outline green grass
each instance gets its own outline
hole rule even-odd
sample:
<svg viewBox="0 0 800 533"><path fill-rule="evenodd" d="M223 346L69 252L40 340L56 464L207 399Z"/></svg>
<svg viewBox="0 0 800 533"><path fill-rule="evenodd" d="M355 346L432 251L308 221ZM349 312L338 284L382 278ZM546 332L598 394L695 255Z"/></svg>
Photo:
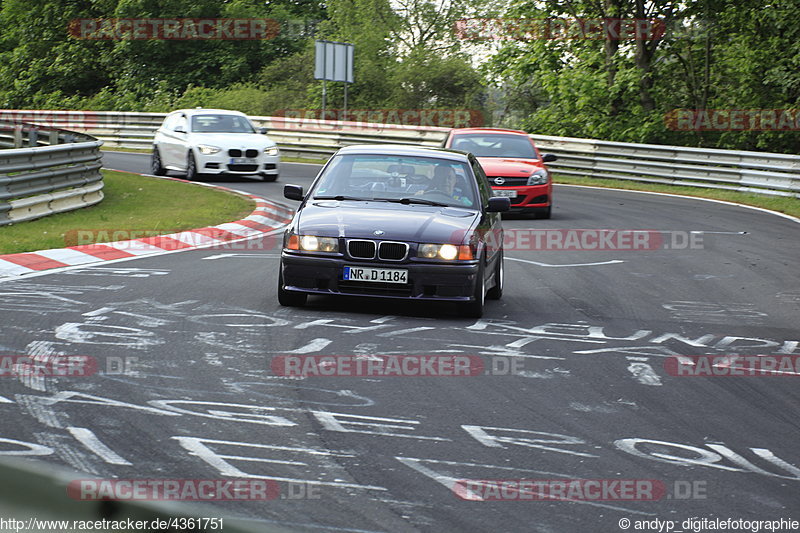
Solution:
<svg viewBox="0 0 800 533"><path fill-rule="evenodd" d="M145 234L132 234L133 238L169 233L219 224L244 218L252 212L256 202L237 194L187 183L103 170L105 199L97 205L69 212L52 215L43 218L0 227L0 254L14 253L64 247L76 244L77 230L104 230L120 232L117 240L126 240L131 232L148 232ZM112 237L104 240L115 240L108 232L102 232Z"/></svg>
<svg viewBox="0 0 800 533"><path fill-rule="evenodd" d="M659 184L621 180L570 176L560 175L554 172L554 184L572 184L645 191L669 193L706 198L745 204L800 217L800 199L790 197L774 196L723 190L698 188L687 186Z"/></svg>

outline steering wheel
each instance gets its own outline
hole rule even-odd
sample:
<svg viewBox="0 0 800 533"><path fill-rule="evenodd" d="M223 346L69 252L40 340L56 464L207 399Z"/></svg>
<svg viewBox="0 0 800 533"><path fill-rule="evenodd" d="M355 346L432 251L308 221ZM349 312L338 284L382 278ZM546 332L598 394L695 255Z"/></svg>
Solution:
<svg viewBox="0 0 800 533"><path fill-rule="evenodd" d="M422 196L423 198L432 195L437 195L447 199L448 200L452 201L453 197L449 194L445 192L438 190L430 190L425 192Z"/></svg>

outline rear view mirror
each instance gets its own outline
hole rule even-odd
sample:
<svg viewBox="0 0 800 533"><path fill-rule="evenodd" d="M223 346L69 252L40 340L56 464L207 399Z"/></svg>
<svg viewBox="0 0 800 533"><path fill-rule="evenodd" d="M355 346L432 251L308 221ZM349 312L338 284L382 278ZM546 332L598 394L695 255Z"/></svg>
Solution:
<svg viewBox="0 0 800 533"><path fill-rule="evenodd" d="M506 197L491 197L489 199L486 211L491 213L494 212L504 212L509 211L510 207L510 199Z"/></svg>
<svg viewBox="0 0 800 533"><path fill-rule="evenodd" d="M284 197L288 199L302 201L304 197L303 188L300 186L288 184L284 186Z"/></svg>
<svg viewBox="0 0 800 533"><path fill-rule="evenodd" d="M542 159L544 163L557 161L558 157L554 154L546 153L548 154L543 154Z"/></svg>

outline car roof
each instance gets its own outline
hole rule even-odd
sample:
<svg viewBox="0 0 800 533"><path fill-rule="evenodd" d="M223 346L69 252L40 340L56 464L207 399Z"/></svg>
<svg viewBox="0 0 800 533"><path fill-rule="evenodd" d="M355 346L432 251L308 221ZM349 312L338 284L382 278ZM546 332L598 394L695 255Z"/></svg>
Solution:
<svg viewBox="0 0 800 533"><path fill-rule="evenodd" d="M451 130L451 134L474 133L498 133L517 134L526 136L530 135L527 132L520 130L505 129L499 128L459 128Z"/></svg>
<svg viewBox="0 0 800 533"><path fill-rule="evenodd" d="M461 162L469 162L469 153L464 151L458 150L408 145L392 144L363 144L361 145L352 145L341 148L337 151L337 155L356 154L364 154L387 155L409 156L430 157L455 160Z"/></svg>
<svg viewBox="0 0 800 533"><path fill-rule="evenodd" d="M180 112L187 115L206 114L223 114L228 115L247 116L243 113L238 111L222 109L206 108L194 108L190 109L181 109L173 111L172 113Z"/></svg>

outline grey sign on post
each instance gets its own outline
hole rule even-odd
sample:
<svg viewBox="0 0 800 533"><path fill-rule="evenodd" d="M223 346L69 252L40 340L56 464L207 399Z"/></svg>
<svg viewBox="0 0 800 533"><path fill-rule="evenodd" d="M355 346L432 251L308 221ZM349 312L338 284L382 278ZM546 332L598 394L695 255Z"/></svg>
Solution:
<svg viewBox="0 0 800 533"><path fill-rule="evenodd" d="M353 83L353 61L354 45L350 43L335 42L320 40L315 41L316 48L315 61L315 79L340 82Z"/></svg>

